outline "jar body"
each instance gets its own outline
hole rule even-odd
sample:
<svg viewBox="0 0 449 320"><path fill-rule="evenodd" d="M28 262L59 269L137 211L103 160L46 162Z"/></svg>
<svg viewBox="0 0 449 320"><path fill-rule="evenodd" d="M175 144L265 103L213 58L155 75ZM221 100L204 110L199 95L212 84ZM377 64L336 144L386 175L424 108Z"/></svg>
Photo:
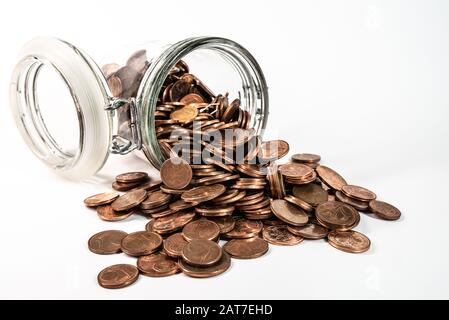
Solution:
<svg viewBox="0 0 449 320"><path fill-rule="evenodd" d="M130 52L128 58L110 58L98 64L85 53L68 43L57 39L37 39L32 41L23 49L22 56L13 74L10 91L11 105L16 122L26 141L36 155L59 173L71 179L83 179L97 172L103 165L110 153L125 154L135 150L141 150L153 166L158 168L167 156L159 141L157 121L168 115L167 102L176 107L181 107L181 93L200 99L202 103L211 105L220 93L230 92L230 96L241 99L241 109L250 114L246 125L261 134L266 124L268 113L268 100L267 87L261 69L250 53L236 43L227 39L210 37L184 39L172 45L159 42L139 47ZM40 85L45 86L44 79L39 79L40 70L45 66L53 68L68 91L74 106L74 119L65 121L56 119L56 125L73 123L78 130L78 138L74 129L61 130L76 140L70 151L60 146L58 137L48 128L47 119L52 116L57 107L51 106L44 114L41 99L37 97ZM182 88L182 81L176 85L174 90L169 91L180 79L189 80L191 85L188 89ZM56 104L62 100L56 99Z"/></svg>

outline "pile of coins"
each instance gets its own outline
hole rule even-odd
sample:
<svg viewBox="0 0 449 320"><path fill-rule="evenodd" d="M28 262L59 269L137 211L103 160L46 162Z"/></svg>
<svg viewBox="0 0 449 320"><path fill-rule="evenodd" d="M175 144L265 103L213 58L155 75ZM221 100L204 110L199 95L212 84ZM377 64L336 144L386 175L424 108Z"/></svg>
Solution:
<svg viewBox="0 0 449 320"><path fill-rule="evenodd" d="M128 234L118 230L103 231L91 237L88 242L89 249L96 254L114 254L122 252L137 259L136 265L120 264L111 266L98 273L98 283L105 288L119 288L132 284L140 274L152 277L168 276L181 272L189 276L200 278L216 276L226 271L231 266L231 259L250 259L262 256L269 250L269 245L293 246L307 240L326 239L331 246L345 252L362 253L369 249L370 241L365 235L353 230L360 222L360 211L387 220L398 220L401 215L400 211L390 204L377 200L376 194L365 188L347 183L345 179L331 168L320 164L321 157L313 154L294 154L289 162L281 164L275 162L288 154L290 147L284 140L263 141L250 127L251 115L240 107L240 101L236 99L229 103L227 94L215 96L203 83L190 73L187 65L181 60L169 75L162 90L155 120L159 142L167 158L160 169L160 181L152 181L145 172L131 172L118 175L112 186L117 192L98 194L84 200L86 206L95 208L99 217L107 221L123 220L134 214L142 214L150 219L143 230ZM231 130L231 136L222 137L225 130ZM141 68L148 63L140 63Z"/></svg>

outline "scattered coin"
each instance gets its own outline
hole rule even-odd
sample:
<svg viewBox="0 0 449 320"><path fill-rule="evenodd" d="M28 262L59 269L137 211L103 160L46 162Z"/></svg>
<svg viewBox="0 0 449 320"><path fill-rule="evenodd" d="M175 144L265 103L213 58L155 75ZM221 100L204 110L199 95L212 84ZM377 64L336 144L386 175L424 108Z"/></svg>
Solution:
<svg viewBox="0 0 449 320"><path fill-rule="evenodd" d="M295 185L292 190L293 195L298 198L302 200L315 207L322 203L327 202L328 198L328 192L319 185L314 183L308 183L310 184L299 185Z"/></svg>
<svg viewBox="0 0 449 320"><path fill-rule="evenodd" d="M143 275L154 277L163 277L173 275L179 272L180 270L176 260L173 259L163 253L154 253L149 255L139 257L137 261L137 267Z"/></svg>
<svg viewBox="0 0 449 320"><path fill-rule="evenodd" d="M177 231L183 228L187 224L195 218L195 212L188 212L180 211L182 212L177 212L164 217L158 218L154 220L151 225L153 231L159 234L165 234ZM152 222L150 221L148 224Z"/></svg>
<svg viewBox="0 0 449 320"><path fill-rule="evenodd" d="M350 253L362 253L367 251L370 247L371 242L366 236L356 231L349 230L351 231L331 231L328 235L328 242L334 247L340 250Z"/></svg>
<svg viewBox="0 0 449 320"><path fill-rule="evenodd" d="M121 242L124 237L127 236L127 233L122 231L116 230L106 230L108 231L103 231L96 234L91 237L88 241L88 247L91 252L98 254L113 254L121 252Z"/></svg>
<svg viewBox="0 0 449 320"><path fill-rule="evenodd" d="M182 253L182 259L187 263L191 265L198 266L209 266L213 265L219 261L222 254L222 250L220 246L215 242L210 240L200 239L194 239L184 246Z"/></svg>
<svg viewBox="0 0 449 320"><path fill-rule="evenodd" d="M138 269L135 266L127 264L118 264L110 266L104 269L99 273L97 278L99 285L105 288L111 289L115 289L122 288L128 286L132 284L137 280L139 273Z"/></svg>
<svg viewBox="0 0 449 320"><path fill-rule="evenodd" d="M191 202L203 202L211 200L219 196L224 193L226 189L223 185L219 184L208 186L202 186L191 189L183 193L181 197L184 201Z"/></svg>
<svg viewBox="0 0 449 320"><path fill-rule="evenodd" d="M292 155L292 159L294 162L305 163L316 163L320 161L321 159L321 157L319 155L307 153L303 153L299 154L296 154Z"/></svg>
<svg viewBox="0 0 449 320"><path fill-rule="evenodd" d="M119 175L116 177L116 181L120 183L127 183L140 182L145 180L148 179L148 174L145 172L127 172L129 173L124 173Z"/></svg>
<svg viewBox="0 0 449 320"><path fill-rule="evenodd" d="M211 266L205 267L193 266L186 263L181 259L178 262L180 269L188 276L196 278L206 278L216 276L223 273L230 267L231 263L231 258L226 252L222 252L221 259L215 264Z"/></svg>
<svg viewBox="0 0 449 320"><path fill-rule="evenodd" d="M346 185L342 186L341 191L343 193L347 196L354 199L368 202L372 200L376 199L376 194L375 194L371 191L365 188L359 186L349 185Z"/></svg>
<svg viewBox="0 0 449 320"><path fill-rule="evenodd" d="M342 187L343 186L347 184L345 180L338 173L331 169L325 166L319 165L316 169L316 171L322 181L327 185L333 189L340 191Z"/></svg>
<svg viewBox="0 0 449 320"><path fill-rule="evenodd" d="M131 256L139 256L148 255L156 251L160 248L162 244L162 240L161 236L156 233L152 232L142 231L131 233L122 239L121 246L122 251L127 254Z"/></svg>
<svg viewBox="0 0 449 320"><path fill-rule="evenodd" d="M314 223L309 223L303 226L287 226L288 231L292 232L291 233L304 238L307 239L313 240L326 238L328 234L328 230L324 227Z"/></svg>
<svg viewBox="0 0 449 320"><path fill-rule="evenodd" d="M209 240L213 240L217 239L220 233L220 228L215 222L208 220L201 219L191 222L184 226L182 233L183 237L188 241L196 240L201 239Z"/></svg>
<svg viewBox="0 0 449 320"><path fill-rule="evenodd" d="M161 178L163 183L170 188L177 189L183 189L188 186L191 181L192 177L192 170L189 164L184 160L180 158L170 158L165 161L162 165L160 170Z"/></svg>
<svg viewBox="0 0 449 320"><path fill-rule="evenodd" d="M351 229L357 224L360 217L359 213L351 206L341 202L333 201L323 203L316 208L316 217L319 223L329 229L334 229L343 231Z"/></svg>
<svg viewBox="0 0 449 320"><path fill-rule="evenodd" d="M260 238L256 237L245 239L233 239L228 242L224 245L223 250L227 252L231 257L239 259L251 259L259 257L263 255L267 252L269 247L268 242Z"/></svg>
<svg viewBox="0 0 449 320"><path fill-rule="evenodd" d="M235 225L235 221L233 217L229 216L226 216L222 217L207 217L207 219L214 222L219 226L220 230L220 234L224 234L229 232L234 229Z"/></svg>
<svg viewBox="0 0 449 320"><path fill-rule="evenodd" d="M147 196L147 192L146 191L141 189L137 189L137 190L129 192L121 196L114 201L111 205L112 209L116 211L125 211L137 206L142 202L144 201Z"/></svg>
<svg viewBox="0 0 449 320"><path fill-rule="evenodd" d="M270 243L274 245L290 246L299 244L303 241L303 237L294 234L289 232L289 230L286 225L282 226L270 226L264 227L263 232L262 230L263 239Z"/></svg>
<svg viewBox="0 0 449 320"><path fill-rule="evenodd" d="M401 212L397 208L392 205L382 201L375 200L371 200L369 203L369 209L375 214L381 218L387 220L397 220L401 217Z"/></svg>
<svg viewBox="0 0 449 320"><path fill-rule="evenodd" d="M119 197L119 193L115 192L110 192L106 193L103 193L94 195L89 197L84 200L84 204L89 207L94 207L102 205L110 204L111 203Z"/></svg>
<svg viewBox="0 0 449 320"><path fill-rule="evenodd" d="M111 205L104 205L96 207L97 215L103 220L112 222L116 221L120 221L129 218L134 212L130 210L131 211L122 211L118 212L113 210Z"/></svg>
<svg viewBox="0 0 449 320"><path fill-rule="evenodd" d="M368 204L367 202L354 199L347 196L343 193L340 191L336 191L335 196L338 200L352 206L353 207L357 210L360 211L367 211L368 209Z"/></svg>
<svg viewBox="0 0 449 320"><path fill-rule="evenodd" d="M165 253L169 256L174 258L178 258L181 257L184 246L188 243L184 238L182 235L183 234L179 232L169 236L166 240L165 238L163 245Z"/></svg>
<svg viewBox="0 0 449 320"><path fill-rule="evenodd" d="M263 225L260 221L256 221L243 218L238 218L240 219L235 219L235 224L233 229L227 233L223 234L224 237L232 239L241 239L254 237L258 235L261 231L263 227Z"/></svg>
<svg viewBox="0 0 449 320"><path fill-rule="evenodd" d="M274 140L270 141L267 141L262 143L260 150L260 157L264 159L271 160L276 160L281 158L285 156L289 151L289 145L286 141L280 140Z"/></svg>
<svg viewBox="0 0 449 320"><path fill-rule="evenodd" d="M308 215L301 209L292 205L284 200L276 199L271 202L271 209L274 214L281 220L291 225L300 226L307 224L308 220Z"/></svg>

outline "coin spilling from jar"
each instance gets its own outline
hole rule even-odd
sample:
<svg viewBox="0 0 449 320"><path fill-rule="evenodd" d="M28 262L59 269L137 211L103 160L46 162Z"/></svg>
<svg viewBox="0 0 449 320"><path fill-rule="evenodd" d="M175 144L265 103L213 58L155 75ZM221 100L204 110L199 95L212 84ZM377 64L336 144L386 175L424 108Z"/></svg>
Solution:
<svg viewBox="0 0 449 320"><path fill-rule="evenodd" d="M267 254L270 245L293 246L309 240L323 239L336 249L351 253L363 253L370 249L371 242L367 236L354 230L361 220L360 212L374 215L383 220L398 220L402 213L393 205L378 200L375 193L365 188L350 184L338 173L329 167L320 164L321 156L308 153L293 154L287 163L276 164L290 152L289 144L282 140L263 141L251 127L251 114L240 106L240 99L229 100L229 94L215 95L205 84L189 71L188 65L181 60L170 72L161 90L155 113L156 132L161 149L167 159L160 168L160 180L154 180L144 172L129 172L118 175L112 185L113 191L88 197L84 202L87 207L95 209L100 219L111 222L124 220L135 214L143 215L149 219L145 227L131 234L113 229L99 232L89 239L88 247L91 252L102 255L123 253L136 258L136 265L118 264L106 268L98 274L98 283L105 288L122 288L135 282L139 276L160 277L170 276L181 272L188 276L199 278L218 276L230 267L232 259L254 259ZM128 97L136 95L138 82L149 64L143 50L132 55L124 67L113 64L102 67L114 96Z"/></svg>

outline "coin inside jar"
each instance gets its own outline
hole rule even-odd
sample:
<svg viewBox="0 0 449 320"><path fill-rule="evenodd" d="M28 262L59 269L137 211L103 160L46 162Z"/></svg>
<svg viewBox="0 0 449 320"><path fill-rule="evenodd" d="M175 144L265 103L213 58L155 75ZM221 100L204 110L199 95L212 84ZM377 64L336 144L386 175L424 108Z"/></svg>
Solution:
<svg viewBox="0 0 449 320"><path fill-rule="evenodd" d="M164 184L170 188L177 189L183 189L188 186L192 179L193 174L190 165L184 160L180 158L175 157L166 160L162 165L160 171L161 178Z"/></svg>
<svg viewBox="0 0 449 320"><path fill-rule="evenodd" d="M220 233L220 229L218 225L214 222L209 220L200 219L189 223L185 225L182 231L183 236L187 241L191 241L197 239L216 240Z"/></svg>
<svg viewBox="0 0 449 320"><path fill-rule="evenodd" d="M200 239L194 239L184 246L182 253L182 259L186 262L191 265L198 266L208 266L212 265L216 263L220 260L222 254L222 250L220 246L215 242L210 240Z"/></svg>
<svg viewBox="0 0 449 320"><path fill-rule="evenodd" d="M161 236L156 233L144 231L140 231L129 234L121 240L121 248L123 252L131 256L139 256L148 255L156 251L160 248L162 244L162 240Z"/></svg>
<svg viewBox="0 0 449 320"><path fill-rule="evenodd" d="M262 239L257 237L245 239L233 239L226 243L223 248L231 257L239 259L251 259L259 257L263 255L267 252L269 247L268 242Z"/></svg>
<svg viewBox="0 0 449 320"><path fill-rule="evenodd" d="M94 207L102 205L110 204L111 203L119 197L119 193L115 192L110 192L106 193L102 193L94 195L89 197L84 200L84 204L89 207Z"/></svg>
<svg viewBox="0 0 449 320"><path fill-rule="evenodd" d="M148 255L139 257L137 263L137 267L144 275L152 277L163 277L173 275L179 272L179 268L176 260L174 260L165 254L163 253L155 253Z"/></svg>
<svg viewBox="0 0 449 320"><path fill-rule="evenodd" d="M88 241L88 247L91 252L98 254L102 254L104 255L109 254L113 254L121 252L121 242L124 237L127 236L127 233L119 230L106 230L108 231L103 231L96 234L91 237Z"/></svg>

